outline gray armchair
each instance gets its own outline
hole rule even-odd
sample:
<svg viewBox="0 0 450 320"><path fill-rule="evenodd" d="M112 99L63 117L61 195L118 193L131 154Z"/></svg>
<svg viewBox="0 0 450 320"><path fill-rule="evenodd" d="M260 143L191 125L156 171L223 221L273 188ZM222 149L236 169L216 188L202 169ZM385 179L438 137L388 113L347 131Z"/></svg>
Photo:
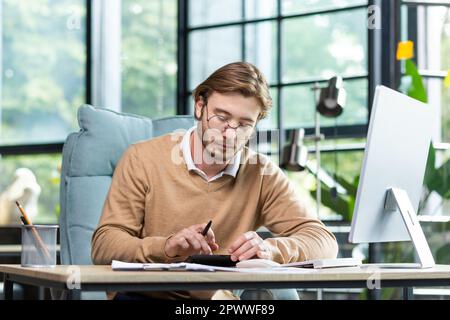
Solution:
<svg viewBox="0 0 450 320"><path fill-rule="evenodd" d="M60 191L60 226L61 264L74 264L81 265L92 264L91 257L91 237L98 223L116 165L122 154L132 143L168 133L180 128L187 129L194 125L194 118L190 116L174 116L155 120L130 114L119 113L106 109L83 105L78 110L78 120L80 131L69 135L63 147L63 154ZM105 294L83 294L83 298L104 298Z"/></svg>

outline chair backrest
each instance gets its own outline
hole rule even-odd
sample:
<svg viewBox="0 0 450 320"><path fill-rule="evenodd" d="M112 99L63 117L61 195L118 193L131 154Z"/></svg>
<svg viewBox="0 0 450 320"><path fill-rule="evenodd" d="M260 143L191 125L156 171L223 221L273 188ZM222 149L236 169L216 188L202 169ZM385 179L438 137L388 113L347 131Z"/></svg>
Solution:
<svg viewBox="0 0 450 320"><path fill-rule="evenodd" d="M116 164L129 145L138 141L145 140L171 132L177 129L187 129L195 124L193 116L175 116L153 120L148 118L124 113L119 113L106 109L83 105L78 110L78 120L80 131L69 135L63 148L60 194L60 228L61 264L75 264L79 265L92 264L91 257L91 237L98 223Z"/></svg>

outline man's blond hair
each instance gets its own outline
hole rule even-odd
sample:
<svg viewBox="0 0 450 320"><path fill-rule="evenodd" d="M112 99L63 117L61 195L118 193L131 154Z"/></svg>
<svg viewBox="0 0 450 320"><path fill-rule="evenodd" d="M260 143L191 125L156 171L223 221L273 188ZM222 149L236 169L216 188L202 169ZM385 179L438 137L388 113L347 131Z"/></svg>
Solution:
<svg viewBox="0 0 450 320"><path fill-rule="evenodd" d="M195 88L193 93L194 101L196 102L203 98L205 104L213 92L216 92L224 94L229 93L239 93L246 97L255 97L260 104L261 110L257 120L262 119L267 116L272 105L272 100L267 82L263 74L259 71L257 67L250 63L246 62L236 62L225 65L214 72L204 81ZM197 115L195 115L196 119L199 120Z"/></svg>

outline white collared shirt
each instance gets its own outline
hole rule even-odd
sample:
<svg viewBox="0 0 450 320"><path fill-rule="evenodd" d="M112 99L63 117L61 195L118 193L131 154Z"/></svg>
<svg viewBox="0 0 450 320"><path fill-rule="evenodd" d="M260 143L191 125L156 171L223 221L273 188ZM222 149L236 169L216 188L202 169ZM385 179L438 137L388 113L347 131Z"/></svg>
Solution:
<svg viewBox="0 0 450 320"><path fill-rule="evenodd" d="M205 173L200 169L195 166L191 153L190 140L191 133L198 127L193 126L184 134L181 145L182 149L183 157L187 165L187 169L190 171L193 170L198 174L205 180L209 182L213 181L221 177L225 174L229 175L235 178L237 174L239 168L241 157L241 152L243 151L238 151L230 162L225 168L225 169L209 179Z"/></svg>

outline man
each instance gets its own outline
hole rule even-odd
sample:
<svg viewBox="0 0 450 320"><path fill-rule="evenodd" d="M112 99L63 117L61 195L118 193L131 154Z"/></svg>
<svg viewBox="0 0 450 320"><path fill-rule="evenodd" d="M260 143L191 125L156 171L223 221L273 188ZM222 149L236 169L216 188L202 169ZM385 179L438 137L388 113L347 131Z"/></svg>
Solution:
<svg viewBox="0 0 450 320"><path fill-rule="evenodd" d="M266 157L245 147L258 121L266 116L272 104L266 79L257 68L250 63L239 62L226 65L216 71L194 90L196 125L184 134L170 134L134 144L124 153L116 168L99 225L92 238L92 258L95 264L110 264L113 259L131 262L173 262L184 261L191 254L230 254L233 261L241 261L253 258L270 259L280 263L288 263L310 259L335 258L337 254L337 244L335 238L314 215L306 211L283 172ZM190 292L152 292L145 295L160 298L210 298L214 291ZM255 232L261 225L266 227L277 237L264 240ZM202 236L201 232L209 220L214 221L206 236Z"/></svg>

